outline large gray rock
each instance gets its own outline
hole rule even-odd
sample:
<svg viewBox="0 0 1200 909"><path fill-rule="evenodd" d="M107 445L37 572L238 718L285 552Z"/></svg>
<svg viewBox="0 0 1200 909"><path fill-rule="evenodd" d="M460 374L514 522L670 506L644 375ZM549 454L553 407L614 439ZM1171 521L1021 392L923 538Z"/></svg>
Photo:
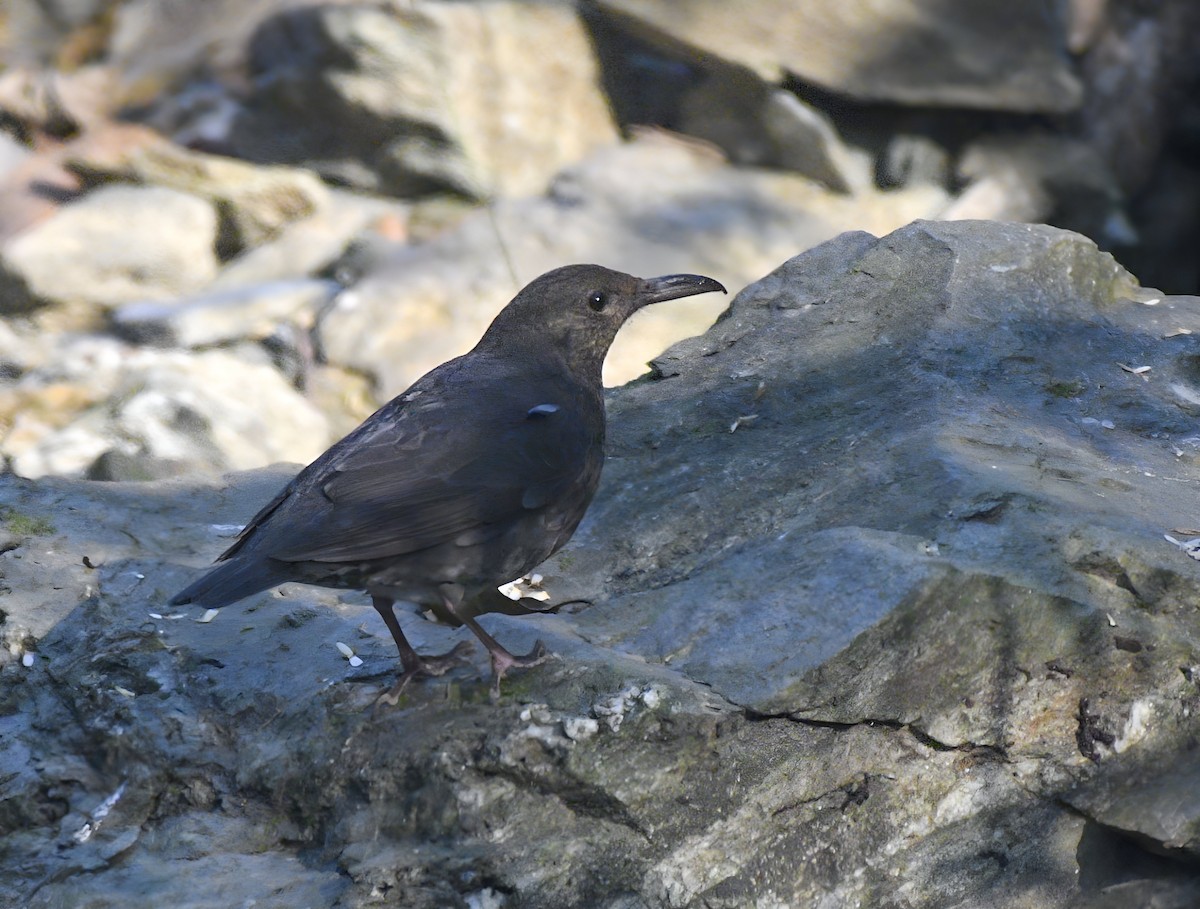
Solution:
<svg viewBox="0 0 1200 909"><path fill-rule="evenodd" d="M0 870L18 906L196 905L196 869L223 904L440 907L719 906L1187 907L1200 901L1194 759L1200 634L1193 619L1200 565L1171 540L1195 525L1197 375L1198 301L1149 293L1084 237L1041 226L920 222L883 238L849 233L792 260L741 293L711 331L658 357L655 376L611 393L611 454L599 497L572 544L541 570L561 613L483 621L517 649L542 636L564 659L507 680L499 704L487 703L484 663L414 687L396 709L371 708L396 663L388 633L362 596L286 585L197 624L199 610L169 611L164 600L215 552L290 473L261 471L213 484L124 485L0 478L4 526L0 690ZM418 648L443 649L464 633L405 617ZM337 641L362 655L364 677L351 682Z"/></svg>
<svg viewBox="0 0 1200 909"><path fill-rule="evenodd" d="M811 0L802 4L779 0L747 7L731 3L706 3L689 6L686 16L672 0L601 0L600 7L638 33L743 66L776 84L789 74L834 92L861 100L1030 112L1066 112L1080 106L1082 91L1066 53L1065 27L1059 11L1038 0L989 0L959 5L933 0L913 0L884 4L863 0Z"/></svg>
<svg viewBox="0 0 1200 909"><path fill-rule="evenodd" d="M517 2L447 3L422 1L409 3L324 5L297 9L270 20L256 35L252 61L261 85L235 131L234 144L245 157L310 164L344 182L403 195L447 189L470 196L521 195L542 191L555 172L593 149L617 140L615 128L598 84L597 64L585 30L571 5Z"/></svg>
<svg viewBox="0 0 1200 909"><path fill-rule="evenodd" d="M162 187L103 186L7 242L0 251L0 313L20 311L48 303L82 304L105 309L128 301L146 298L160 299L197 290L214 277L218 268L214 247L217 234L217 216L211 204L194 196Z"/></svg>

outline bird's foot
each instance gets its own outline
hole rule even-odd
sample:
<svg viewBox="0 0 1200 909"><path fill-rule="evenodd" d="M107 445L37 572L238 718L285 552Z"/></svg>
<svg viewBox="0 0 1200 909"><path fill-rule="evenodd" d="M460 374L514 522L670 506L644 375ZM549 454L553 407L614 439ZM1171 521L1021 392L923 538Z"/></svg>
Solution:
<svg viewBox="0 0 1200 909"><path fill-rule="evenodd" d="M438 677L458 665L468 662L474 649L473 645L468 641L462 641L446 653L434 655L416 655L416 659L408 661L393 687L377 699L376 703L395 706L410 682L418 679Z"/></svg>
<svg viewBox="0 0 1200 909"><path fill-rule="evenodd" d="M540 665L553 657L539 638L535 643L530 652L523 655L514 655L497 643L494 647L489 647L493 676L493 680L490 693L493 701L498 700L500 695L500 681L509 669L520 669L529 668Z"/></svg>

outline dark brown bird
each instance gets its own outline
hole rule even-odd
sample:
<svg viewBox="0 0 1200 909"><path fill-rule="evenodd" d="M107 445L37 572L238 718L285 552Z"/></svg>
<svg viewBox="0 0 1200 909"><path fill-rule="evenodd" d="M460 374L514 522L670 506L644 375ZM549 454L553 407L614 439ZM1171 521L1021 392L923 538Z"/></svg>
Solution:
<svg viewBox="0 0 1200 909"><path fill-rule="evenodd" d="M440 675L461 658L461 648L436 656L420 656L407 642L393 609L396 599L419 604L466 625L490 651L495 692L506 669L539 664L547 655L540 640L529 654L514 656L479 626L463 604L529 572L568 541L596 492L604 459L605 415L600 369L615 335L628 318L645 305L726 288L709 277L681 274L643 280L595 265L575 265L552 270L530 283L500 312L473 350L432 370L309 465L251 520L215 567L170 601L217 608L287 581L367 590L396 642L403 668L391 700L415 677Z"/></svg>

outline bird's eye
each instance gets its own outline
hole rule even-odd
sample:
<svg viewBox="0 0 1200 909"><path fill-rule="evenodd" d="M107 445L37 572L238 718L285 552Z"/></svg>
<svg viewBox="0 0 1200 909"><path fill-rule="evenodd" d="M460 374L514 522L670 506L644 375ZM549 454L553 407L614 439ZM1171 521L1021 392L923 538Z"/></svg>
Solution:
<svg viewBox="0 0 1200 909"><path fill-rule="evenodd" d="M590 294L588 298L588 306L594 311L598 312L603 310L607 304L608 300L605 294L597 291Z"/></svg>

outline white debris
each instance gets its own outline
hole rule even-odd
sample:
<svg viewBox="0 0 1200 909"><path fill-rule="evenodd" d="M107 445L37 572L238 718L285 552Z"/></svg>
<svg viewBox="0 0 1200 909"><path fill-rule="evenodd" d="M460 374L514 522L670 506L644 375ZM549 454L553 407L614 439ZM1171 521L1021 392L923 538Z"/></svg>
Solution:
<svg viewBox="0 0 1200 909"><path fill-rule="evenodd" d="M490 888L483 889L466 895L465 899L468 909L501 909L507 904L507 898L503 893Z"/></svg>
<svg viewBox="0 0 1200 909"><path fill-rule="evenodd" d="M519 715L521 721L526 723L533 722L542 725L548 725L554 721L554 717L547 704L531 704L523 708Z"/></svg>
<svg viewBox="0 0 1200 909"><path fill-rule="evenodd" d="M217 616L220 610L209 608L200 617L196 619L196 623L202 623L206 624L212 622Z"/></svg>
<svg viewBox="0 0 1200 909"><path fill-rule="evenodd" d="M73 834L73 839L80 844L87 842L120 799L125 790L127 784L123 782L116 790L91 812L89 821Z"/></svg>
<svg viewBox="0 0 1200 909"><path fill-rule="evenodd" d="M118 685L113 687L117 693L127 698L132 699L136 697L136 693L124 687Z"/></svg>
<svg viewBox="0 0 1200 909"><path fill-rule="evenodd" d="M1131 703L1129 719L1113 744L1113 750L1118 753L1123 752L1143 739L1151 730L1155 714L1154 705L1149 701L1142 698Z"/></svg>
<svg viewBox="0 0 1200 909"><path fill-rule="evenodd" d="M34 665L35 655L31 652L26 651L22 656L21 661L23 667L30 668Z"/></svg>
<svg viewBox="0 0 1200 909"><path fill-rule="evenodd" d="M1200 537L1183 540L1179 540L1169 534L1164 534L1164 538L1169 542L1179 547L1191 558L1200 561Z"/></svg>
<svg viewBox="0 0 1200 909"><path fill-rule="evenodd" d="M607 724L613 732L617 732L630 712L640 702L650 709L655 709L661 702L661 695L654 686L634 686L628 687L617 693L601 699L593 704L592 713Z"/></svg>
<svg viewBox="0 0 1200 909"><path fill-rule="evenodd" d="M348 658L348 662L350 666L355 668L359 667L363 665L363 660L355 655Z"/></svg>
<svg viewBox="0 0 1200 909"><path fill-rule="evenodd" d="M541 589L543 578L541 574L533 574L516 579L497 588L503 595L512 600L517 601L523 598L527 598L544 602L550 599L550 593Z"/></svg>
<svg viewBox="0 0 1200 909"><path fill-rule="evenodd" d="M338 641L335 645L341 654L348 659L354 656L354 650L345 643Z"/></svg>
<svg viewBox="0 0 1200 909"><path fill-rule="evenodd" d="M150 618L157 620L162 620L164 617L161 613L151 612L147 614L149 614Z"/></svg>
<svg viewBox="0 0 1200 909"><path fill-rule="evenodd" d="M573 741L580 741L591 737L599 731L599 724L597 720L591 717L573 716L562 719L563 733Z"/></svg>

